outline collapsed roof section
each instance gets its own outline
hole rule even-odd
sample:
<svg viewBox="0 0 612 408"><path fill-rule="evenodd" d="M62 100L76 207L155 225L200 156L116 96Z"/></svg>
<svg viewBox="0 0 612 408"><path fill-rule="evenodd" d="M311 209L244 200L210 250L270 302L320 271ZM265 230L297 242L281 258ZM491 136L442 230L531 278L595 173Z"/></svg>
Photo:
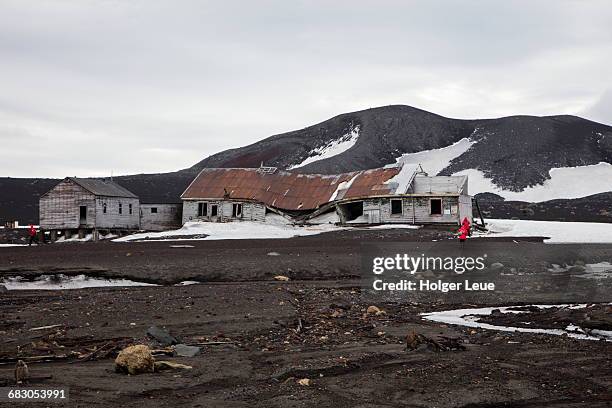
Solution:
<svg viewBox="0 0 612 408"><path fill-rule="evenodd" d="M303 174L269 168L209 168L202 170L180 197L185 200L219 200L224 199L247 200L260 202L269 207L287 211L311 211L331 202L371 197L410 194L419 166L406 164L398 166L359 171L334 175L310 174ZM462 183L455 186L455 194L461 194Z"/></svg>

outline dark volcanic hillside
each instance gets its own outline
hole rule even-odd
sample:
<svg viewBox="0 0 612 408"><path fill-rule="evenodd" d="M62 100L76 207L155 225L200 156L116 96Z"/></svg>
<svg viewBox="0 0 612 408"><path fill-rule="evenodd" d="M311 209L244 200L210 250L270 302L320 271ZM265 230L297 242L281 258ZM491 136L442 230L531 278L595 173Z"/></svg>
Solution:
<svg viewBox="0 0 612 408"><path fill-rule="evenodd" d="M196 164L193 168L198 169L209 167L258 167L262 161L267 165L283 168L302 162L312 150L322 147L348 133L354 128L359 127L359 138L354 146L342 154L301 167L300 171L315 173L335 173L380 167L393 162L402 154L444 147L471 135L475 125L468 121L450 119L408 106L394 105L339 115L331 119L303 129L273 136L248 146L219 153Z"/></svg>
<svg viewBox="0 0 612 408"><path fill-rule="evenodd" d="M307 128L273 136L247 146L229 150L210 156L188 169L166 174L146 174L118 177L115 180L141 197L142 202L175 202L200 169L208 167L258 167L262 161L265 165L287 168L303 162L315 151L357 132L357 141L351 148L335 156L307 164L296 171L315 173L332 173L380 167L393 162L403 154L444 147L468 137L477 142L466 152L454 160L440 174L449 174L469 168L478 169L504 189L518 191L548 179L550 168L594 164L602 161L612 163L612 127L573 116L551 116L547 117L519 116L482 120L465 120L451 119L408 106L396 105L343 114ZM37 203L39 195L48 190L57 180L39 179L0 179L0 222L15 219L25 222L37 222Z"/></svg>
<svg viewBox="0 0 612 408"><path fill-rule="evenodd" d="M477 168L502 188L518 192L526 187L541 183L549 177L548 171L554 167L565 167L612 162L612 127L573 116L552 116L548 117L520 116L483 120L460 120L447 118L407 106L396 105L343 114L311 127L274 136L242 148L229 150L209 157L194 166L195 171L205 167L257 167L262 161L267 165L285 168L303 161L315 149L323 146L349 132L355 127L359 127L359 138L352 148L338 155L300 167L299 171L315 173L332 173L380 167L393 162L404 153L411 153L445 147L467 136L478 142L467 152L455 160L442 174L450 174L464 169Z"/></svg>

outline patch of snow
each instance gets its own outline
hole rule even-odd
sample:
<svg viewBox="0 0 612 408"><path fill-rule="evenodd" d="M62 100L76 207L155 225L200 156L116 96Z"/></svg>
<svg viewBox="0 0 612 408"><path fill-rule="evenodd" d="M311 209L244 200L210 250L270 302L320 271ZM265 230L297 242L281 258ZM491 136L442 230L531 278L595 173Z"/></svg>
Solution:
<svg viewBox="0 0 612 408"><path fill-rule="evenodd" d="M356 178L361 174L357 172L357 174L350 179L350 180L343 182L340 183L330 198L329 201L334 201L338 196L339 192L344 190L344 191L348 190L353 183Z"/></svg>
<svg viewBox="0 0 612 408"><path fill-rule="evenodd" d="M325 145L315 149L309 153L307 158L300 163L288 167L289 170L304 166L311 163L338 155L352 148L358 140L360 127L356 126L350 131L339 138L331 141Z"/></svg>
<svg viewBox="0 0 612 408"><path fill-rule="evenodd" d="M468 138L464 138L448 146L442 148L422 151L420 152L404 154L396 160L401 164L421 164L424 170L431 176L435 176L436 175L445 168L449 166L451 161L465 153L470 147L476 143Z"/></svg>
<svg viewBox="0 0 612 408"><path fill-rule="evenodd" d="M468 175L468 191L473 195L484 192L489 192L497 194L508 200L535 202L547 201L554 199L568 199L579 198L599 193L612 191L612 165L601 161L600 164L574 167L552 168L549 173L551 178L539 185L529 187L520 192L515 192L502 189L496 185L479 170L475 169L469 169L454 173L453 175Z"/></svg>
<svg viewBox="0 0 612 408"><path fill-rule="evenodd" d="M366 225L369 221L369 217L366 215L361 215L352 220L345 222L348 224L359 224L366 223Z"/></svg>
<svg viewBox="0 0 612 408"><path fill-rule="evenodd" d="M418 164L403 164L398 174L383 183L386 184L391 184L389 185L398 184L394 191L394 194L405 194L407 190L412 182L415 176L416 172L418 168ZM426 169L423 170L427 171Z"/></svg>
<svg viewBox="0 0 612 408"><path fill-rule="evenodd" d="M396 229L419 229L423 227L421 225L407 224L381 224L383 225L370 226L364 228L371 230L377 230Z"/></svg>
<svg viewBox="0 0 612 408"><path fill-rule="evenodd" d="M60 274L58 275L44 275L32 281L24 279L23 277L11 277L3 279L0 284L4 286L9 290L52 290L75 289L94 287L119 287L142 286L159 286L154 284L133 281L125 279L108 279L89 277L85 275L69 276Z"/></svg>
<svg viewBox="0 0 612 408"><path fill-rule="evenodd" d="M213 240L236 239L279 239L320 234L326 232L340 230L344 228L328 224L305 226L295 226L282 216L274 214L267 214L265 222L249 221L237 221L225 223L201 222L188 222L181 229L171 231L138 233L113 240L113 242L124 242L146 240L161 240L165 239L178 240ZM195 235L200 236L196 238L184 238ZM182 238L171 238L173 237L184 237Z"/></svg>
<svg viewBox="0 0 612 408"><path fill-rule="evenodd" d="M543 241L546 243L612 243L612 224L606 223L570 222L544 221L520 220L493 219L486 219L487 227L490 231L483 233L475 231L475 236L488 237L549 237Z"/></svg>
<svg viewBox="0 0 612 408"><path fill-rule="evenodd" d="M194 246L192 245L170 245L170 248L194 248Z"/></svg>
<svg viewBox="0 0 612 408"><path fill-rule="evenodd" d="M601 262L597 263L591 264L586 264L585 266L587 271L597 273L608 272L612 272L612 264L608 262Z"/></svg>
<svg viewBox="0 0 612 408"><path fill-rule="evenodd" d="M458 309L445 311L425 313L420 314L425 320L454 325L507 332L514 332L531 333L555 335L567 335L568 337L585 340L600 340L604 338L608 341L612 341L612 331L607 331L599 330L590 332L596 336L584 334L583 330L577 326L573 325L569 325L566 329L554 329L532 328L505 326L500 326L487 323L479 322L479 317L491 315L492 311L497 309L502 313L528 313L524 310L508 310L522 306L507 306L505 307L490 307L467 309ZM587 307L584 305L530 305L540 308L560 307L581 308Z"/></svg>
<svg viewBox="0 0 612 408"><path fill-rule="evenodd" d="M340 222L340 219L338 215L335 211L330 211L332 212L325 213L312 218L307 221L308 223L313 224L334 224Z"/></svg>
<svg viewBox="0 0 612 408"><path fill-rule="evenodd" d="M188 222L180 229L171 231L138 233L115 239L112 242L128 242L135 241L139 242L168 240L167 241L215 240L236 239L280 239L321 234L321 233L351 229L356 227L338 226L326 223L302 226L294 225L282 216L274 214L267 214L265 222L249 221L239 221L224 223L202 222ZM397 228L414 229L421 228L417 225L407 224L388 224L390 225L369 226L359 227L359 229L393 229ZM368 222L366 216L364 222Z"/></svg>
<svg viewBox="0 0 612 408"><path fill-rule="evenodd" d="M191 281L187 280L189 281L183 281L176 284L173 286L187 286L192 285L199 284L202 282L196 281Z"/></svg>
<svg viewBox="0 0 612 408"><path fill-rule="evenodd" d="M0 244L0 248L3 247L22 247L29 246L26 244Z"/></svg>
<svg viewBox="0 0 612 408"><path fill-rule="evenodd" d="M66 239L64 235L55 241L56 242L60 243L65 242L87 242L92 240L93 236L92 234L88 234L83 238L78 238L78 236L76 236Z"/></svg>

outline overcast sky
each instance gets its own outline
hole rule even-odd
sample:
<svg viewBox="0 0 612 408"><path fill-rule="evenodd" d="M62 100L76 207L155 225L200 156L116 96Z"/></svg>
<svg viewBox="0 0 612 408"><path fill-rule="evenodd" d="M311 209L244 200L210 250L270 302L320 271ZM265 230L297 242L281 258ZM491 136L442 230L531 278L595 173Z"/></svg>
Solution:
<svg viewBox="0 0 612 408"><path fill-rule="evenodd" d="M523 114L575 114L612 125L612 9L610 1L430 1L294 1L188 1L122 0L90 1L0 0L0 176L26 177L102 176L183 169L218 151L248 144L274 134L302 128L345 112L389 104L407 104L450 117L479 118Z"/></svg>

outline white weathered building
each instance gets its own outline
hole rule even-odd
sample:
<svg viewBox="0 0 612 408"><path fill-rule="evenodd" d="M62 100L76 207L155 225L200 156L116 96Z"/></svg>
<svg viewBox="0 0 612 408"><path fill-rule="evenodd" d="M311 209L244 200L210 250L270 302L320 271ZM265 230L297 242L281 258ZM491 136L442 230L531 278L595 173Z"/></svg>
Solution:
<svg viewBox="0 0 612 408"><path fill-rule="evenodd" d="M179 228L182 224L182 204L170 203L150 204L152 203L140 203L140 229L148 231L161 231Z"/></svg>
<svg viewBox="0 0 612 408"><path fill-rule="evenodd" d="M39 205L40 227L51 232L52 241L56 236L58 231L62 231L67 239L76 232L81 237L91 233L95 240L99 234L131 232L140 229L140 210L138 197L126 189L111 181L96 179L88 179L69 177L63 180L49 191L40 197Z"/></svg>
<svg viewBox="0 0 612 408"><path fill-rule="evenodd" d="M203 169L182 195L183 205L183 222L198 220L218 222L237 220L248 220L265 221L267 212L279 213L298 222L313 222L323 214L335 213L336 222L342 224L372 224L395 223L432 224L459 224L465 217L472 223L472 200L468 193L466 176L429 176L418 166L410 165L396 166L334 175L302 174L269 168L250 169L237 168Z"/></svg>

